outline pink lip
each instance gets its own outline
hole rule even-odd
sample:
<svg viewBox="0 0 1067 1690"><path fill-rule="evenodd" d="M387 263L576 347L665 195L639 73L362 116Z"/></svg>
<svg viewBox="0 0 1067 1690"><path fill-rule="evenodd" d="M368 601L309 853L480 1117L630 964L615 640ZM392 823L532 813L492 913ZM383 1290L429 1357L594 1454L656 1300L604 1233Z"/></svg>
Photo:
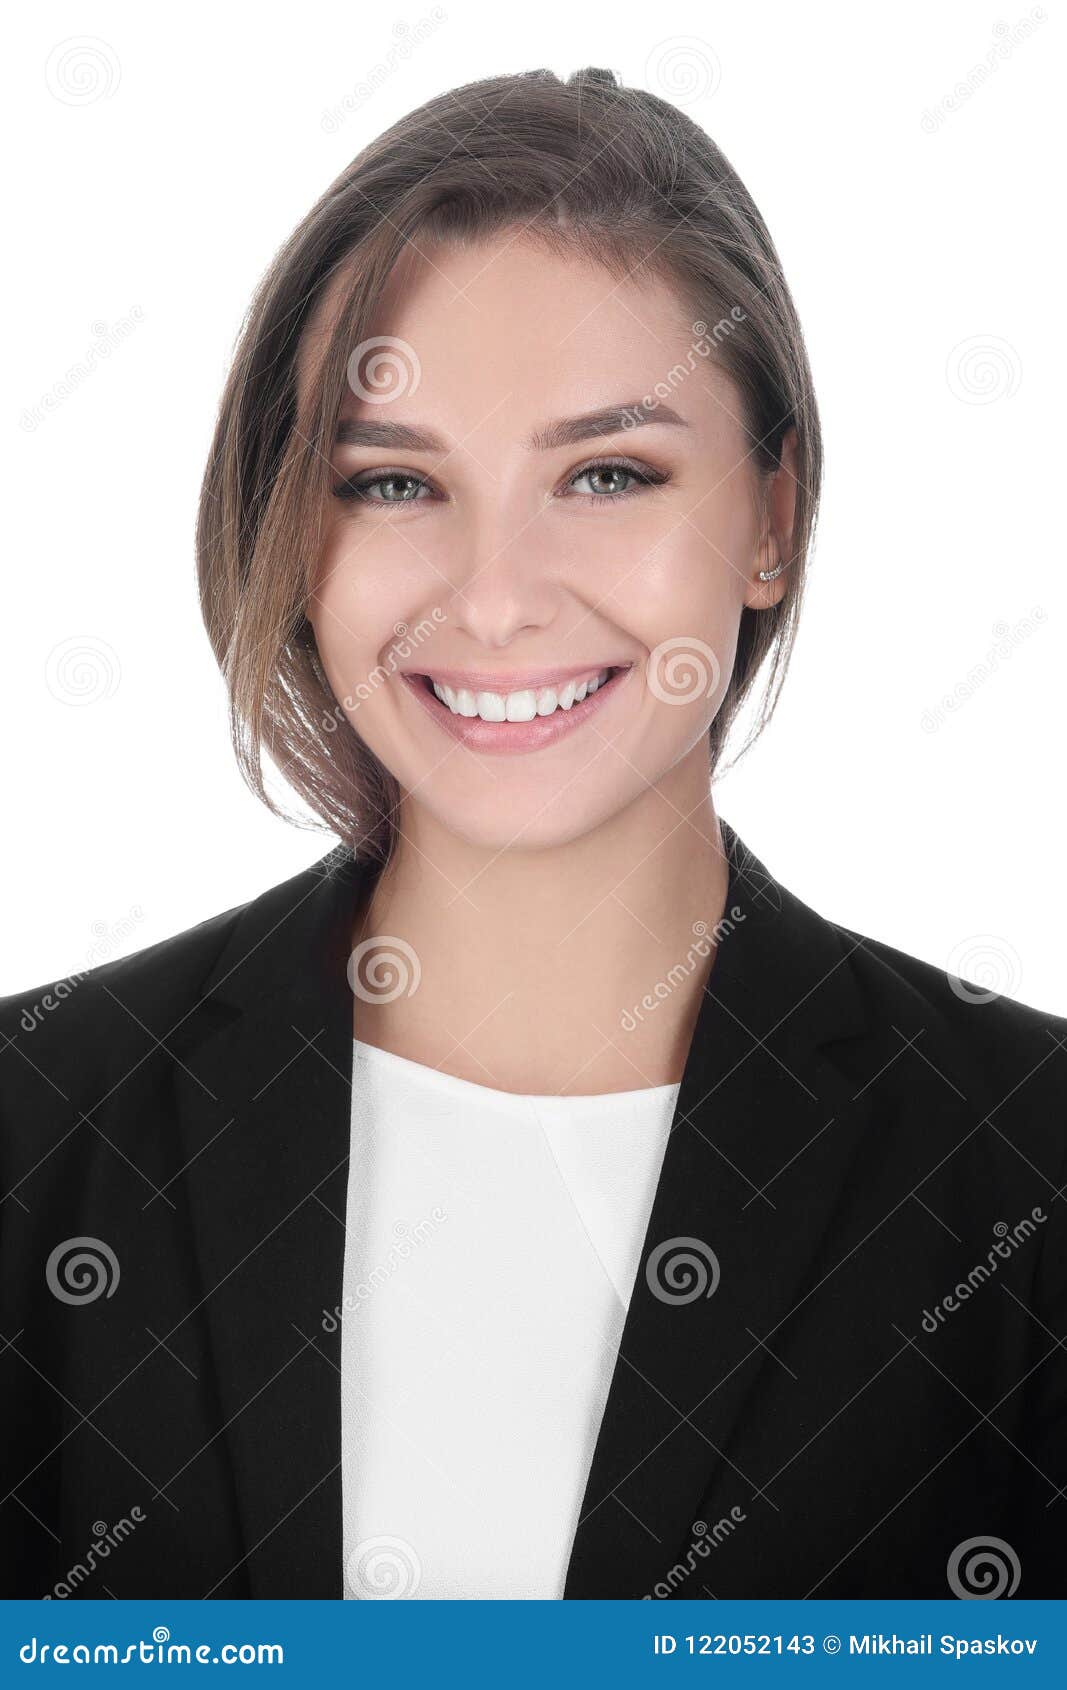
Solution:
<svg viewBox="0 0 1067 1690"><path fill-rule="evenodd" d="M548 747L575 731L605 708L633 670L628 668L617 672L593 694L565 711L557 709L548 717L535 717L532 721L491 723L480 719L456 716L428 688L423 677L405 672L401 678L433 720L454 739L472 751L518 754L533 752ZM473 690L512 691L552 684L552 679L517 681L514 675L509 675L506 690L498 680L495 686L468 674L456 683L447 677L464 673L434 670L434 678L448 685L464 685ZM570 671L540 671L558 682L565 672L567 679L596 672L588 669L575 669Z"/></svg>

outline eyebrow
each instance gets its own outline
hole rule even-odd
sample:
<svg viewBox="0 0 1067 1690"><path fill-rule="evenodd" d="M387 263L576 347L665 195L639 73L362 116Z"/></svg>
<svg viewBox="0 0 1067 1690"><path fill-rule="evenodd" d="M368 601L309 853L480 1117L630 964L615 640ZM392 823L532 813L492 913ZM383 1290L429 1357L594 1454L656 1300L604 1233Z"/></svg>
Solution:
<svg viewBox="0 0 1067 1690"><path fill-rule="evenodd" d="M656 423L687 428L691 426L666 403L638 400L593 411L569 418L559 419L534 432L525 443L530 450L550 450L580 443L590 438L622 432ZM416 426L370 419L341 418L334 437L337 445L361 446L444 453L450 448L432 431Z"/></svg>

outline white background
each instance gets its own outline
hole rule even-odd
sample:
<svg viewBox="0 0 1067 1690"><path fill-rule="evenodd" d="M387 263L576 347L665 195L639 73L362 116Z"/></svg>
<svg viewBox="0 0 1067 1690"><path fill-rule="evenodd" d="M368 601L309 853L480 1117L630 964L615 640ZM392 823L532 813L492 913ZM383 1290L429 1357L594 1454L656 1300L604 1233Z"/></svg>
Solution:
<svg viewBox="0 0 1067 1690"><path fill-rule="evenodd" d="M717 790L719 809L788 887L832 919L1065 1015L1063 679L1067 663L1063 512L1062 18L1056 7L901 4L890 9L787 4L504 8L484 0L443 0L444 18L404 59L395 50L433 4L192 5L173 13L131 4L49 5L8 19L7 448L8 618L4 675L7 888L1 992L21 991L154 942L249 898L324 854L334 839L277 821L244 788L228 746L223 688L199 619L192 558L195 503L218 396L250 291L289 231L356 151L397 117L443 89L502 71L604 64L684 106L716 139L753 193L781 253L807 336L825 432L827 479L805 620L779 713L763 740ZM87 700L72 699L70 651L85 647ZM62 44L89 36L84 84ZM367 100L354 92L393 51L394 64ZM986 659L1005 629L1008 655ZM998 43L1011 49L981 77Z"/></svg>

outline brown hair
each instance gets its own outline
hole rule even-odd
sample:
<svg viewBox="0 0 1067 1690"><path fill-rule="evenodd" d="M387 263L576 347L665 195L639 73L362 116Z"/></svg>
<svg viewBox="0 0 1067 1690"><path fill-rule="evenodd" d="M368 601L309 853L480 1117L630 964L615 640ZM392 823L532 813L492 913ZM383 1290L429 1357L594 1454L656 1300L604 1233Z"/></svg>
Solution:
<svg viewBox="0 0 1067 1690"><path fill-rule="evenodd" d="M733 673L711 733L712 768L718 766L728 730L766 657L772 657L761 709L742 751L755 739L774 709L793 642L817 508L822 452L816 401L799 321L769 232L742 182L714 142L683 113L647 91L622 87L610 71L585 68L563 82L547 69L489 78L440 95L400 120L357 155L281 247L254 294L225 387L198 507L196 546L203 618L228 687L234 749L246 781L275 814L287 815L264 788L263 748L318 816L360 855L385 862L395 842L396 782L371 753L337 705L304 610L314 583L333 441L351 349L364 343L379 294L406 248L420 239L473 241L519 227L559 252L578 251L618 276L651 274L668 279L708 324L728 324L712 355L737 386L759 485L777 468L786 429L797 429L796 512L784 598L770 610L743 610ZM349 259L351 275L304 407L298 412L296 370L301 335L332 277Z"/></svg>

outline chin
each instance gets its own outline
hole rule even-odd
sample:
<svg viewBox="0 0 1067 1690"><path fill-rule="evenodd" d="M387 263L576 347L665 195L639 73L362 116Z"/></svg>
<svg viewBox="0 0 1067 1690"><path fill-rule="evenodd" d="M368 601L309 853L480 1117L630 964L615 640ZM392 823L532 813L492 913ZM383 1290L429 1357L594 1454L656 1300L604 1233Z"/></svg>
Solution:
<svg viewBox="0 0 1067 1690"><path fill-rule="evenodd" d="M425 804L445 830L474 848L491 853L539 851L565 846L598 828L611 813L593 809L572 792L572 803L568 806L566 793L546 807L543 799L523 805L501 803L497 797L482 813L468 806Z"/></svg>
<svg viewBox="0 0 1067 1690"><path fill-rule="evenodd" d="M685 744L674 751L632 743L622 751L607 747L585 763L534 771L531 760L480 759L474 764L463 753L434 770L412 763L397 776L404 794L449 834L486 853L541 851L566 846L603 828L654 788L687 753Z"/></svg>

